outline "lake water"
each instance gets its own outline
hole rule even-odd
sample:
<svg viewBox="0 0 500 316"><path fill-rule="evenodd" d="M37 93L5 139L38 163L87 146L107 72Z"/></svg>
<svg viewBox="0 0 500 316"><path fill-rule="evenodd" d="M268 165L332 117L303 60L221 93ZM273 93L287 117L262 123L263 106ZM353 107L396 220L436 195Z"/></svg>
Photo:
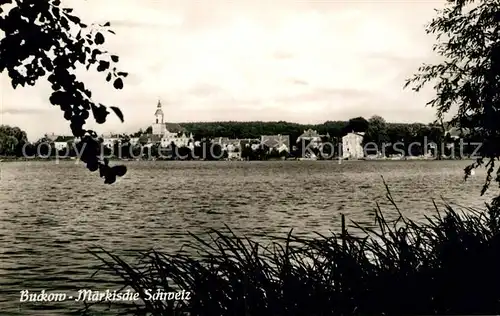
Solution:
<svg viewBox="0 0 500 316"><path fill-rule="evenodd" d="M39 306L19 302L19 290L26 289L36 291L42 290L73 291L80 288L101 289L109 288L110 277L100 274L90 279L99 262L85 250L98 246L128 257L134 257L138 251L154 248L169 251L176 250L189 239L187 232L202 233L211 228L223 228L226 223L237 233L246 235L265 234L285 235L292 227L297 234L309 235L315 232L325 233L340 228L340 213L367 226L373 225L373 211L378 201L388 218L396 216L385 197L386 192L381 176L385 179L404 214L415 219L434 213L433 200L444 198L461 205L481 207L489 197L480 197L480 190L485 178L485 170L480 170L467 182L463 182L463 169L469 161L375 161L345 162L339 165L337 161L280 161L276 162L128 162L128 175L111 186L103 184L103 180L75 162L16 162L0 163L0 310L2 315L67 315L69 310L84 307L75 303L49 303Z"/></svg>

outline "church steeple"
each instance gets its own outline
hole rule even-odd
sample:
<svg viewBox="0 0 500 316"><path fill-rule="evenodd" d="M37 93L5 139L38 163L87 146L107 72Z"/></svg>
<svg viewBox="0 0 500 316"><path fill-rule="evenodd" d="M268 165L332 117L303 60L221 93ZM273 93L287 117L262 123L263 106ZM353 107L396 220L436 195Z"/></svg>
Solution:
<svg viewBox="0 0 500 316"><path fill-rule="evenodd" d="M162 107L160 99L158 99L157 109L155 113L156 120L156 124L163 124L164 122L164 114L162 110Z"/></svg>

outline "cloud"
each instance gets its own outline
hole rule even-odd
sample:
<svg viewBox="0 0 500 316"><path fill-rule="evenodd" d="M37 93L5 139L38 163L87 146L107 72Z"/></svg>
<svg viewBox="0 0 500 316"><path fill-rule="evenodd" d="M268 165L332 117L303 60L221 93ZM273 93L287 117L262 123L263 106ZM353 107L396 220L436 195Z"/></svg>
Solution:
<svg viewBox="0 0 500 316"><path fill-rule="evenodd" d="M47 109L35 108L0 108L0 115L10 114L13 115L39 115L48 111Z"/></svg>
<svg viewBox="0 0 500 316"><path fill-rule="evenodd" d="M292 53L288 52L283 52L278 51L277 53L276 51L273 55L274 58L280 60L284 60L293 59L294 57L294 55Z"/></svg>
<svg viewBox="0 0 500 316"><path fill-rule="evenodd" d="M212 84L204 83L199 83L188 89L187 92L190 96L201 97L208 97L216 95L224 94L226 92L220 87Z"/></svg>
<svg viewBox="0 0 500 316"><path fill-rule="evenodd" d="M305 80L297 79L291 79L290 82L295 85L302 85L306 86L310 84Z"/></svg>
<svg viewBox="0 0 500 316"><path fill-rule="evenodd" d="M301 93L297 93L294 95L286 96L282 96L276 99L280 102L284 104L294 103L309 102L324 102L329 103L333 100L338 102L344 100L350 100L348 101L357 100L362 100L371 98L374 95L368 91L359 90L355 89L329 88L317 88Z"/></svg>

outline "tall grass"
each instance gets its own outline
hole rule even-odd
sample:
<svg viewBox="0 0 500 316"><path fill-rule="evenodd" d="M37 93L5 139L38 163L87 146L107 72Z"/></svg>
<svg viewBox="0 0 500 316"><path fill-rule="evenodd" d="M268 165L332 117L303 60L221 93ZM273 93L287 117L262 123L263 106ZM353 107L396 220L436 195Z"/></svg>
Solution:
<svg viewBox="0 0 500 316"><path fill-rule="evenodd" d="M500 312L500 257L499 206L489 206L483 211L468 209L463 212L456 211L449 205L440 211L435 204L437 214L418 223L402 216L389 193L388 197L400 215L396 221L388 222L378 207L376 213L377 229L367 229L353 223L348 230L344 224L341 232L313 238L300 238L291 234L282 238L276 237L266 246L246 238L241 238L232 233L212 232L210 243L195 236L190 251L171 254L161 253L153 250L145 253L140 264L132 266L107 251L105 256L96 254L108 268L121 277L125 286L130 286L144 298L143 289L161 289L168 291L186 290L192 293L189 301L146 301L127 314L170 315L352 315L493 314Z"/></svg>

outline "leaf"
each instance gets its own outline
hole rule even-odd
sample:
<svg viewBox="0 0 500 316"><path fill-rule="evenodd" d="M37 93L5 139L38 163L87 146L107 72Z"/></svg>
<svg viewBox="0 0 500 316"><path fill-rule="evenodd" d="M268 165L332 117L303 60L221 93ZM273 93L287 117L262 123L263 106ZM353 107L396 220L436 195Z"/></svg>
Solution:
<svg viewBox="0 0 500 316"><path fill-rule="evenodd" d="M104 183L107 184L114 184L112 183L116 182L116 176L115 174L110 172L111 173L109 173L105 175L105 179Z"/></svg>
<svg viewBox="0 0 500 316"><path fill-rule="evenodd" d="M110 26L110 22L106 22L103 26L105 27L109 27Z"/></svg>
<svg viewBox="0 0 500 316"><path fill-rule="evenodd" d="M107 31L110 33L111 33L115 35L116 33L114 31L110 30Z"/></svg>
<svg viewBox="0 0 500 316"><path fill-rule="evenodd" d="M98 165L99 173L100 177L106 177L106 176L110 171L110 167L104 164L100 164Z"/></svg>
<svg viewBox="0 0 500 316"><path fill-rule="evenodd" d="M99 62L99 66L98 64L97 70L100 72L107 70L109 68L110 64L108 61L104 61L102 60L100 61Z"/></svg>
<svg viewBox="0 0 500 316"><path fill-rule="evenodd" d="M110 82L109 81L111 80L112 76L111 72L109 73L108 74L106 78L106 81Z"/></svg>
<svg viewBox="0 0 500 316"><path fill-rule="evenodd" d="M118 76L127 77L128 75L128 73L126 72L118 72L117 74Z"/></svg>
<svg viewBox="0 0 500 316"><path fill-rule="evenodd" d="M123 82L121 78L117 78L114 82L113 85L115 89L122 89L123 87Z"/></svg>
<svg viewBox="0 0 500 316"><path fill-rule="evenodd" d="M66 93L62 91L56 91L52 93L49 99L50 103L54 105L60 105L64 103L69 100L67 100L65 99Z"/></svg>
<svg viewBox="0 0 500 316"><path fill-rule="evenodd" d="M111 58L114 63L115 61L115 63L119 61L119 57L115 55L111 55Z"/></svg>
<svg viewBox="0 0 500 316"><path fill-rule="evenodd" d="M81 20L77 17L76 16L68 15L68 19L74 23L76 24L80 24Z"/></svg>
<svg viewBox="0 0 500 316"><path fill-rule="evenodd" d="M103 124L106 120L106 118L109 113L106 108L106 107L101 104L100 104L98 108L96 105L92 104L91 106L93 115L95 119L98 124Z"/></svg>
<svg viewBox="0 0 500 316"><path fill-rule="evenodd" d="M118 107L110 106L110 109L113 110L113 111L118 117L121 121L122 123L124 122L124 118L123 114L119 108Z"/></svg>
<svg viewBox="0 0 500 316"><path fill-rule="evenodd" d="M68 20L66 17L62 16L60 19L61 24L64 28L68 28L69 27Z"/></svg>
<svg viewBox="0 0 500 316"><path fill-rule="evenodd" d="M103 33L97 32L95 36L94 40L97 45L100 45L104 43L105 39L103 35L101 34Z"/></svg>
<svg viewBox="0 0 500 316"><path fill-rule="evenodd" d="M99 166L97 162L93 161L89 161L86 165L88 169L92 172L94 172L98 170Z"/></svg>

